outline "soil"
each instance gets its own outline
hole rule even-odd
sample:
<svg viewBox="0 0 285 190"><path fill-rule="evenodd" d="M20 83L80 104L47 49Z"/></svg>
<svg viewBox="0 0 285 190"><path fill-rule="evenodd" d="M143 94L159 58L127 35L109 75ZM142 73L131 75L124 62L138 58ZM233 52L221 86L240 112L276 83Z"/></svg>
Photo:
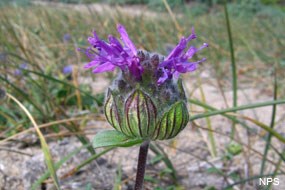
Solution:
<svg viewBox="0 0 285 190"><path fill-rule="evenodd" d="M234 173L243 178L249 175L257 175L260 169L261 157L263 153L264 143L259 136L264 136L265 132L251 123L246 123L256 131L250 132L237 124L237 134L239 141L245 144L242 153L234 157L230 160L223 159L226 151L225 148L230 142L229 135L232 123L228 120L220 116L215 116L210 118L213 129L228 136L222 136L215 133L215 139L218 153L217 157L213 157L209 151L208 131L200 129L196 126L207 128L206 121L202 119L195 121L195 126L193 123L189 123L188 127L173 140L157 142L165 151L174 165L178 175L178 184L182 186L182 189L202 189L205 187L213 186L217 189L221 189L227 185L234 182L230 177L223 177L212 171L214 166L222 171L226 174ZM7 190L13 189L22 190L27 190L31 188L31 184L43 174L46 170L43 154L40 148L38 140L35 134L27 134L15 139L18 141L11 141L0 147L0 189ZM132 189L135 173L138 150L137 146L130 148L118 148L97 159L81 169L73 175L61 180L62 189L67 190L75 190L85 189L88 184L94 189L112 189L118 169L122 167L122 189ZM211 79L210 74L205 71L200 75L203 76L202 86L206 98L206 102L214 107L222 109L227 107L218 89L215 85L215 81ZM75 137L67 137L60 140L50 140L48 144L52 153L54 161L58 161L81 145ZM238 105L244 105L249 103L267 101L273 99L265 94L261 94L260 90L249 88L238 91ZM154 166L149 163L155 156L151 151L148 158L148 165L146 173L154 179L161 179L159 185L163 187L171 185L171 177L157 175L166 167L162 162ZM85 148L63 165L57 172L58 176L62 176L83 161L90 157L90 154ZM253 110L246 110L238 113L248 117L255 118L267 125L270 121L272 108L269 106L260 108ZM94 93L104 92L109 83L104 74L96 77L93 87ZM96 132L112 128L104 121L97 122L92 120L87 123L86 131L91 131ZM185 87L189 95L196 87L197 81L193 78L184 78ZM253 181L240 188L236 187L233 189L259 189L257 185L258 181ZM276 120L282 119L284 112L284 107L278 106L278 110ZM278 190L285 189L285 177L280 178L280 185L274 188ZM270 150L268 158L274 162L278 162L278 157ZM273 138L273 145L279 150L284 148L280 142ZM191 105L192 114L196 114L204 110L195 106ZM284 123L279 123L274 128L279 132L284 132ZM196 89L192 96L194 98L201 99L200 91ZM232 93L229 89L224 95L227 100L231 100ZM152 189L155 185L150 182L146 182L146 189ZM266 172L273 171L274 167L268 162ZM47 184L45 188L50 190L54 189L53 185ZM250 146L254 151L246 149L246 146ZM84 78L81 82L88 82L88 79ZM94 135L89 135L90 141ZM29 142L28 146L22 142ZM284 163L281 167L284 172ZM228 102L229 106L233 103ZM260 152L257 155L255 151ZM14 152L10 150L19 151Z"/></svg>

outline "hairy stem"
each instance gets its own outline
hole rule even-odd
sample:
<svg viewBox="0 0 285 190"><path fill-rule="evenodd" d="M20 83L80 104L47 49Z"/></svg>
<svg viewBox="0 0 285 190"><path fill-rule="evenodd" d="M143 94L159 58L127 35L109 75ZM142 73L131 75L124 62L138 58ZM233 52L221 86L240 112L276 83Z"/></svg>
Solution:
<svg viewBox="0 0 285 190"><path fill-rule="evenodd" d="M138 161L137 170L135 186L134 190L142 190L143 186L145 170L147 157L148 149L150 141L146 141L145 142L144 141L140 147Z"/></svg>

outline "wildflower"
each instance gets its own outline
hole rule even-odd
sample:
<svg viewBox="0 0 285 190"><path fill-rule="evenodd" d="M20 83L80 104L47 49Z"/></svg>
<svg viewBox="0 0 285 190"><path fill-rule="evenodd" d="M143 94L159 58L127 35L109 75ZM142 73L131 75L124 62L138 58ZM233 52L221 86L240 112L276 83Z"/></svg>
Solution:
<svg viewBox="0 0 285 190"><path fill-rule="evenodd" d="M164 82L168 79L171 79L174 75L174 77L178 78L180 73L184 73L193 71L197 69L197 65L203 62L207 59L204 58L198 61L194 62L187 61L190 59L199 51L203 49L209 45L205 43L199 48L198 49L193 46L190 46L187 51L185 51L187 47L188 42L196 38L196 35L193 28L192 30L192 34L188 37L187 38L183 37L182 38L179 43L170 53L162 63L160 63L159 67L162 71L163 75L159 77L158 82L160 84Z"/></svg>
<svg viewBox="0 0 285 190"><path fill-rule="evenodd" d="M63 39L63 42L68 43L71 39L71 35L67 33L65 34L64 35L62 39Z"/></svg>
<svg viewBox="0 0 285 190"><path fill-rule="evenodd" d="M88 40L91 46L91 47L87 48L86 52L85 52L88 57L92 60L89 64L85 65L85 68L94 68L92 73L99 73L109 71L113 71L117 66L123 71L127 71L131 73L136 79L140 79L143 71L143 69L139 62L137 55L137 49L129 38L125 28L121 25L118 26L118 31L124 44L124 48L122 45L116 38L111 35L108 36L109 43L102 40L97 36L96 32L93 32L94 37L89 37ZM94 47L95 51L91 48Z"/></svg>
<svg viewBox="0 0 285 190"><path fill-rule="evenodd" d="M15 69L14 74L14 75L19 76L21 76L23 73L22 74L23 70L28 69L28 64L26 63L22 63L22 65L21 63L17 69Z"/></svg>
<svg viewBox="0 0 285 190"><path fill-rule="evenodd" d="M68 65L66 66L62 69L62 73L68 75L66 74L71 74L73 69L73 66L72 65Z"/></svg>
<svg viewBox="0 0 285 190"><path fill-rule="evenodd" d="M115 129L130 137L139 137L148 140L160 140L172 138L182 131L188 122L189 117L187 107L187 102L182 82L179 76L182 73L190 72L196 70L198 64L205 61L205 58L198 61L189 61L197 52L208 46L205 42L199 49L193 46L187 47L189 42L197 37L193 29L191 34L187 38L183 37L175 48L165 57L159 54L138 50L130 39L125 29L122 25L118 25L117 29L121 37L122 44L117 38L110 35L108 37L108 42L100 39L95 31L93 37L89 37L88 41L90 45L86 50L82 50L91 61L84 66L87 69L93 69L93 73L98 73L112 71L117 67L121 70L117 78L113 81L113 85L109 88L106 96L105 109L105 114L108 121Z"/></svg>

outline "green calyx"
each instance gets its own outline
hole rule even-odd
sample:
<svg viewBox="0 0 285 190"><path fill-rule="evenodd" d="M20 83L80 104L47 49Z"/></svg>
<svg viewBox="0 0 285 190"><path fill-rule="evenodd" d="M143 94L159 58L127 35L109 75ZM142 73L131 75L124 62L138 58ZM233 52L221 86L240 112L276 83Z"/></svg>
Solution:
<svg viewBox="0 0 285 190"><path fill-rule="evenodd" d="M132 86L127 83L123 75L120 75L114 82L112 87L107 91L105 106L105 116L113 128L131 138L141 138L145 140L160 140L169 139L175 137L178 133L184 129L188 122L189 116L186 104L186 100L184 91L181 80L175 81L170 81L172 82L158 87L156 85L152 88L143 84Z"/></svg>

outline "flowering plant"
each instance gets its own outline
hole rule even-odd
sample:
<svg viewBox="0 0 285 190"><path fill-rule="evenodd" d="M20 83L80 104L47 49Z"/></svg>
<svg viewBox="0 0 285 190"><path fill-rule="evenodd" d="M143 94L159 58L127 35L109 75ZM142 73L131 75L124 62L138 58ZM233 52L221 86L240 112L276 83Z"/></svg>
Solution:
<svg viewBox="0 0 285 190"><path fill-rule="evenodd" d="M140 189L142 185L142 181L144 173L144 168L140 166L140 163L145 163L148 145L150 140L162 140L175 137L178 133L184 129L189 119L185 93L182 84L182 80L178 77L182 73L190 72L196 70L199 63L204 62L205 58L198 61L190 61L191 58L199 51L208 46L205 42L199 49L193 46L188 47L188 43L197 37L193 28L191 34L187 37L182 37L177 46L166 56L137 49L129 37L124 27L119 24L117 29L121 36L121 42L110 34L107 42L99 38L96 32L93 32L93 36L88 38L89 46L84 52L91 61L84 66L87 69L92 69L93 73L99 73L112 71L116 68L120 69L119 74L107 92L105 104L105 115L108 121L116 131L109 131L96 135L94 143L105 144L101 142L106 140L106 145L119 146L129 146L139 143L144 142L141 146L140 153L145 155L142 160L139 160L136 189ZM143 171L139 171L141 167Z"/></svg>

